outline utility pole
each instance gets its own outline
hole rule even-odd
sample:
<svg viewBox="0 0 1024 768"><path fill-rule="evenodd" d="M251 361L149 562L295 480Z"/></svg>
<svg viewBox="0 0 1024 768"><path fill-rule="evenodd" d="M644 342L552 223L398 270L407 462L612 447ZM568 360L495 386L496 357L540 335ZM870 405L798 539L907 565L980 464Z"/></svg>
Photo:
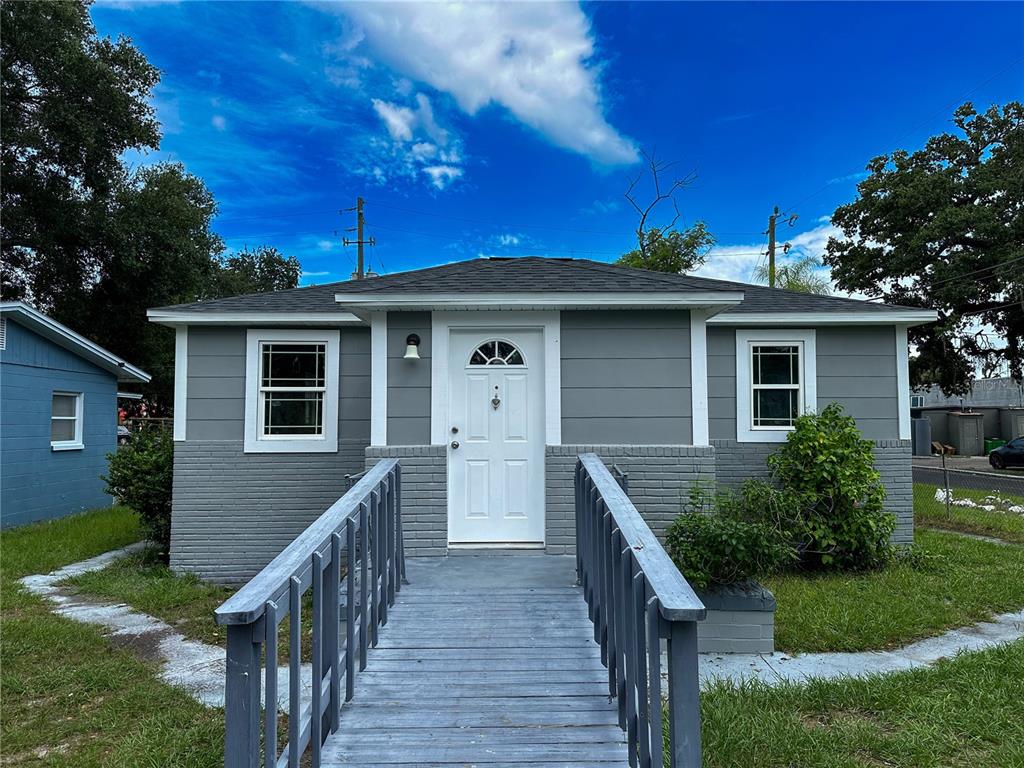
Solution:
<svg viewBox="0 0 1024 768"><path fill-rule="evenodd" d="M769 217L767 235L768 233L768 271L769 287L775 287L776 277L776 264L775 260L776 242L776 221L779 215L779 209L776 205L774 211Z"/></svg>
<svg viewBox="0 0 1024 768"><path fill-rule="evenodd" d="M348 246L353 244L357 246L357 263L356 272L351 276L355 279L361 280L365 277L364 262L364 244L375 245L375 239L372 237L367 240L364 237L364 206L365 200L361 197L357 197L357 207L344 210L349 211L355 210L357 213L357 225L355 229L357 236L356 240L351 240L347 238L343 238L343 245ZM345 231L353 231L353 228L349 228Z"/></svg>
<svg viewBox="0 0 1024 768"><path fill-rule="evenodd" d="M770 287L775 287L776 281L776 227L777 219L782 215L779 210L778 206L775 206L773 213L769 216L768 229L766 233L768 237L768 275ZM788 217L788 223L791 228L794 224L798 217L795 213ZM790 243L786 242L783 247L784 253L788 253L790 247Z"/></svg>

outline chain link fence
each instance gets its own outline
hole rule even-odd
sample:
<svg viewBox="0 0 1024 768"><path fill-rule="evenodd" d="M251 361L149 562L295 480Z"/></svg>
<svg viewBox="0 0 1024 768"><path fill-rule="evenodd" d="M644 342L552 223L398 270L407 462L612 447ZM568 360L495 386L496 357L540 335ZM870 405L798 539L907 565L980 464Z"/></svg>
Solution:
<svg viewBox="0 0 1024 768"><path fill-rule="evenodd" d="M915 519L917 523L996 536L1016 540L1024 535L1024 473L992 472L962 469L949 466L943 457L941 464L913 465Z"/></svg>

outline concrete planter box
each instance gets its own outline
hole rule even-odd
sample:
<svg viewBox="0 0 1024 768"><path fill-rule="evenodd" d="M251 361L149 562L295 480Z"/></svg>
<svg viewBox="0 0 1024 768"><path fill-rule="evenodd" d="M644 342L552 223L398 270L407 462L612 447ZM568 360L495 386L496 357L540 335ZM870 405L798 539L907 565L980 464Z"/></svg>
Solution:
<svg viewBox="0 0 1024 768"><path fill-rule="evenodd" d="M774 616L777 602L771 592L756 582L741 585L716 586L698 594L707 609L707 618L698 624L698 653L772 653L774 649Z"/></svg>

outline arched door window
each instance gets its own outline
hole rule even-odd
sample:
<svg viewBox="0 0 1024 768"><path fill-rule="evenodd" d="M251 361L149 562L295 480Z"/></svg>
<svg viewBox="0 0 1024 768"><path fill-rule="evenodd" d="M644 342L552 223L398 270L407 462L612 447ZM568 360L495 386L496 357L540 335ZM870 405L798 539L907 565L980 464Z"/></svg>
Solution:
<svg viewBox="0 0 1024 768"><path fill-rule="evenodd" d="M519 349L509 342L498 340L488 340L482 344L472 353L469 363L470 367L489 366L525 366L525 360Z"/></svg>

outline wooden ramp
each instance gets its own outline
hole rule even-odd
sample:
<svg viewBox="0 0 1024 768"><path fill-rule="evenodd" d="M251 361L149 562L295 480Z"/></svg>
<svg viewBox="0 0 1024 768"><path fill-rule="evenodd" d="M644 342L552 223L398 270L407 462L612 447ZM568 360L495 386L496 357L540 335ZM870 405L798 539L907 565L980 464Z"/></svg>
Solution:
<svg viewBox="0 0 1024 768"><path fill-rule="evenodd" d="M628 764L626 738L618 723L617 705L608 698L608 678L580 590L575 584L575 558L537 554L470 554L441 558L408 559L409 585L403 588L375 647L369 652L367 669L356 678L354 699L342 707L339 731L328 738L323 751L322 766L422 766L566 768Z"/></svg>

